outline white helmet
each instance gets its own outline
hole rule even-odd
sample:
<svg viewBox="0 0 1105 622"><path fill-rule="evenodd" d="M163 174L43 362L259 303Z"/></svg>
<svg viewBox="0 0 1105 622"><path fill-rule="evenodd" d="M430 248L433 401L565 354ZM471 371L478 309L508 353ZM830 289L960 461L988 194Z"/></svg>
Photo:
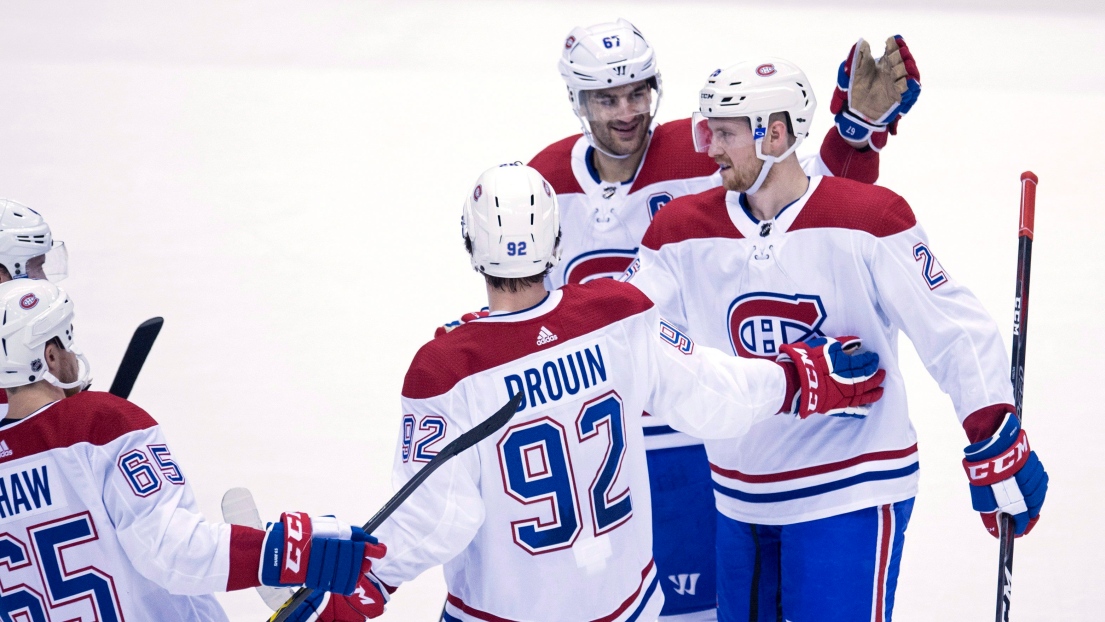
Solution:
<svg viewBox="0 0 1105 622"><path fill-rule="evenodd" d="M519 278L537 275L556 264L559 259L560 220L557 198L550 185L535 169L517 162L488 169L482 173L466 201L462 218L462 233L474 270L493 276L507 278Z"/></svg>
<svg viewBox="0 0 1105 622"><path fill-rule="evenodd" d="M87 361L75 345L73 334L74 305L64 290L46 280L19 279L0 284L0 342L3 346L0 352L0 389L28 385L44 379L63 390L87 386L89 379L89 367ZM76 355L79 363L79 377L75 382L64 383L49 372L45 357L45 346L54 338L58 339L62 347Z"/></svg>
<svg viewBox="0 0 1105 622"><path fill-rule="evenodd" d="M756 182L746 193L753 194L759 189L772 165L785 159L793 153L809 133L816 107L815 95L803 71L792 63L781 59L765 58L759 60L739 63L723 70L719 69L713 72L700 92L699 109L692 118L695 147L700 152L708 151L711 134L706 122L707 118L725 118L744 117L749 119L755 142L757 156L765 163ZM771 113L787 112L789 126L796 139L794 144L777 158L762 154L762 143Z"/></svg>
<svg viewBox="0 0 1105 622"><path fill-rule="evenodd" d="M0 199L0 264L6 269L12 278L24 278L28 276L28 260L46 254L44 270L46 277L54 282L64 279L67 273L67 252L63 242L54 242L49 226L36 211L22 204L6 199Z"/></svg>
<svg viewBox="0 0 1105 622"><path fill-rule="evenodd" d="M626 19L619 19L615 22L574 28L566 39L558 68L567 86L573 110L581 122L583 132L593 147L599 148L594 142L589 120L582 110L581 91L611 88L648 80L657 93L650 112L651 118L655 118L662 95L661 75L658 71L654 51L639 31ZM608 154L616 158L629 157Z"/></svg>

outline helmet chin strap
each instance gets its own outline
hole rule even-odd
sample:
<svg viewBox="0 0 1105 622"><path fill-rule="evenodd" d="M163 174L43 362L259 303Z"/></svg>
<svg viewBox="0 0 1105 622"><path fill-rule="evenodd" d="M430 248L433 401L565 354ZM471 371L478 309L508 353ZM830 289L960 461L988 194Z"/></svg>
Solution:
<svg viewBox="0 0 1105 622"><path fill-rule="evenodd" d="M757 157L764 162L759 174L755 182L745 192L746 195L753 195L760 190L770 171L773 165L784 160L792 154L802 142L802 137L796 138L795 143L788 148L784 153L779 156L771 156L763 154L762 147L764 136L761 135L755 139L756 153Z"/></svg>
<svg viewBox="0 0 1105 622"><path fill-rule="evenodd" d="M593 148L607 156L616 159L621 160L630 158L633 154L620 155L612 153L601 146L595 139L590 127L590 123L582 114L578 114L584 134L589 143ZM651 140L651 130L648 137L646 140Z"/></svg>
<svg viewBox="0 0 1105 622"><path fill-rule="evenodd" d="M69 351L76 355L78 362L78 379L69 383L63 383L49 371L44 372L42 377L51 384L63 390L78 388L82 390L87 386L91 380L90 375L90 367L84 355L72 345Z"/></svg>

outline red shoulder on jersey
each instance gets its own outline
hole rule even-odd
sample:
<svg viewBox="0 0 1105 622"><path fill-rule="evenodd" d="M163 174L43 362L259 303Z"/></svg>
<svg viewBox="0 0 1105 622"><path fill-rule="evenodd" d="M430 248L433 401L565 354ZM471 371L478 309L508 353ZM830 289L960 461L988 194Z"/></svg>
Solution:
<svg viewBox="0 0 1105 622"><path fill-rule="evenodd" d="M710 238L722 238L739 239L743 237L730 219L725 202L726 191L724 187L717 187L703 192L674 199L658 212L645 234L641 245L653 250L658 250L662 245L677 243L691 239Z"/></svg>
<svg viewBox="0 0 1105 622"><path fill-rule="evenodd" d="M878 237L886 237L909 229L916 225L916 218L904 199L889 189L835 177L824 177L788 231L815 228L844 228L864 231Z"/></svg>
<svg viewBox="0 0 1105 622"><path fill-rule="evenodd" d="M98 446L105 445L128 433L157 426L157 422L141 408L123 399L104 392L86 391L57 402L42 413L0 429L0 437L14 454L1 460L15 459L58 448L68 447L80 443L87 443Z"/></svg>
<svg viewBox="0 0 1105 622"><path fill-rule="evenodd" d="M425 399L446 393L465 378L558 345L650 309L654 305L644 294L631 285L610 279L597 279L581 285L567 285L561 288L562 298L555 309L541 316L518 322L498 322L478 320L463 325L423 346L416 355L404 380L402 396L413 399ZM556 335L553 340L538 338L541 333Z"/></svg>
<svg viewBox="0 0 1105 622"><path fill-rule="evenodd" d="M550 183L557 194L582 193L582 189L575 177L571 163L571 153L582 134L577 134L552 144L537 154L527 165L535 169Z"/></svg>
<svg viewBox="0 0 1105 622"><path fill-rule="evenodd" d="M690 119L682 119L658 125L655 129L643 164L634 182L634 189L642 188L658 182L708 176L717 172L719 168L716 162L705 154L694 151Z"/></svg>

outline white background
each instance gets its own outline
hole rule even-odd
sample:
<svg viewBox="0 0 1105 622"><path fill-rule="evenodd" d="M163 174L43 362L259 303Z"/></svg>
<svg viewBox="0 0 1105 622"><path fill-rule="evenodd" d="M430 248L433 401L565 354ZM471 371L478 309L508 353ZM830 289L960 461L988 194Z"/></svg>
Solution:
<svg viewBox="0 0 1105 622"><path fill-rule="evenodd" d="M810 146L814 149L831 123L828 105L837 66L855 39L904 34L920 64L924 93L884 153L881 182L909 199L944 266L973 289L1004 328L1011 323L1020 171L1031 169L1040 175L1025 406L1026 427L1051 476L1051 490L1037 531L1017 543L1013 617L1019 620L1101 619L1100 496L1102 306L1105 298L1100 117L1105 107L1105 13L1092 2L948 2L934 0L916 9L871 9L883 3L660 3L229 1L165 3L36 1L0 5L0 194L39 209L70 248L71 276L65 284L78 303L77 334L96 371L97 388L107 389L131 330L149 316L164 315L166 326L131 397L160 421L208 516L217 519L222 491L248 485L269 519L285 508L333 514L361 523L390 495L390 466L398 428L398 395L406 365L434 327L484 303L482 280L471 272L459 239L459 208L475 177L491 164L529 158L545 145L578 130L554 64L571 26L628 17L655 45L664 79L661 120L689 116L704 78L714 69L763 53L788 58L806 69L821 103ZM964 441L949 404L906 344L903 359L925 467L899 581L895 620L986 620L993 615L997 547L973 512L959 462ZM390 619L432 620L445 596L439 570L401 588L389 609ZM263 620L267 611L252 591L219 596L233 620Z"/></svg>

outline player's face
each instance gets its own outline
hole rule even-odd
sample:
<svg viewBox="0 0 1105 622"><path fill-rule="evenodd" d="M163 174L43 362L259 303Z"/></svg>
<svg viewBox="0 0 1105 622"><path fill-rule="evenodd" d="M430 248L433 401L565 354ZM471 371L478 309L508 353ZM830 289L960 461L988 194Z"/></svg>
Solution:
<svg viewBox="0 0 1105 622"><path fill-rule="evenodd" d="M581 111L588 120L594 140L605 150L616 155L630 155L644 148L651 120L652 90L647 81L643 81L621 86L593 91L581 91Z"/></svg>
<svg viewBox="0 0 1105 622"><path fill-rule="evenodd" d="M707 153L720 166L723 183L727 190L743 192L752 186L760 172L764 162L756 156L754 140L750 125L746 119L711 119L706 120L710 135L708 143Z"/></svg>

